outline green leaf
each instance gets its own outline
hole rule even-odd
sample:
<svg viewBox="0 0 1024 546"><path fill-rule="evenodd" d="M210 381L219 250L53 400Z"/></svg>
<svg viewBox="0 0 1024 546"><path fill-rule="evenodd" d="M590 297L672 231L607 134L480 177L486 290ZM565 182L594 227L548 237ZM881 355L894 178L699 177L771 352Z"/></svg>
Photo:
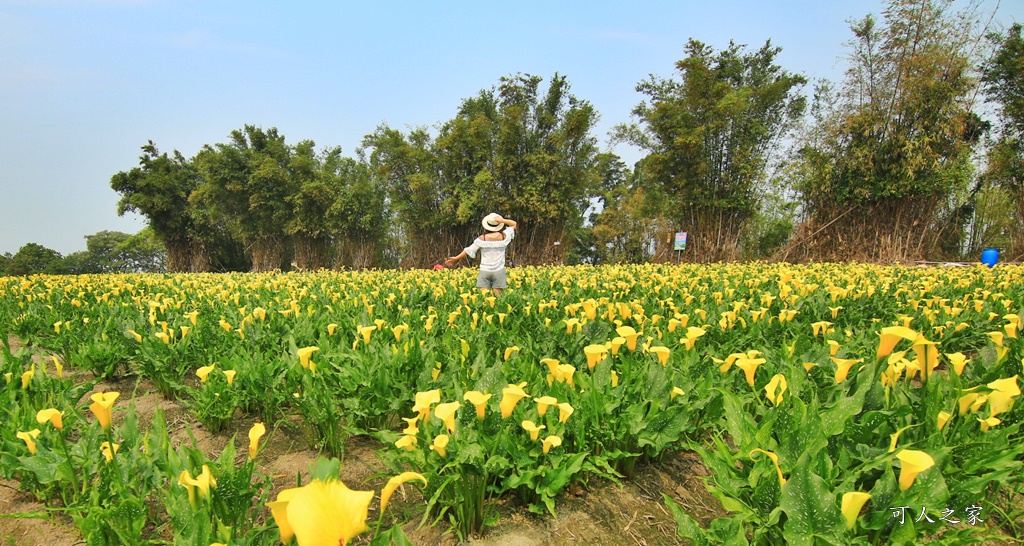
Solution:
<svg viewBox="0 0 1024 546"><path fill-rule="evenodd" d="M802 457L792 471L789 479L782 489L780 506L787 516L783 531L784 536L790 544L804 544L813 545L815 536L834 538L844 531L844 519L838 508L835 495L830 491L822 478L811 471L811 464L807 457Z"/></svg>
<svg viewBox="0 0 1024 546"><path fill-rule="evenodd" d="M704 530L680 507L674 502L672 498L663 493L663 498L666 504L669 508L678 528L677 532L678 536L689 539L694 546L712 546L712 543L708 536L708 533Z"/></svg>

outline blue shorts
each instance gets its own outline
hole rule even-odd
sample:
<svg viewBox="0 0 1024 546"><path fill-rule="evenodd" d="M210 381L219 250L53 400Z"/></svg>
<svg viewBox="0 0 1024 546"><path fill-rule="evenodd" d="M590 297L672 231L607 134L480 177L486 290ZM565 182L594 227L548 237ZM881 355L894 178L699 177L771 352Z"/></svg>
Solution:
<svg viewBox="0 0 1024 546"><path fill-rule="evenodd" d="M477 282L477 287L488 289L495 288L504 289L507 285L507 272L503 269L496 272L480 271Z"/></svg>

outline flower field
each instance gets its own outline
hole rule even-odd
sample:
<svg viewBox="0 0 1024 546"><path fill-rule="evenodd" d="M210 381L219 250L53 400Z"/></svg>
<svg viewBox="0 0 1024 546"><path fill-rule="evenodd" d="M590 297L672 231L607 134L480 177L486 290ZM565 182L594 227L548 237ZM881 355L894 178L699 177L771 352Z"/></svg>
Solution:
<svg viewBox="0 0 1024 546"><path fill-rule="evenodd" d="M509 289L496 297L473 289L474 270L162 275L0 277L0 397L0 478L12 480L74 525L87 544L268 544L409 543L408 522L437 526L461 540L486 533L506 507L557 518L567 491L605 481L627 484L672 453L689 452L707 468L706 489L722 506L715 520L688 511L669 490L658 493L679 534L696 544L966 544L1014 538L1020 534L1023 451L1019 379L1024 358L1021 336L1024 269L1012 266L936 269L826 264L525 267L510 270ZM131 393L111 389L144 378L165 399L185 406L192 427L234 437L214 454L174 436L161 410L140 420ZM295 427L320 457L301 481L282 488L264 470L267 439L282 427ZM374 442L381 467L380 488L341 481L350 447L357 437Z"/></svg>

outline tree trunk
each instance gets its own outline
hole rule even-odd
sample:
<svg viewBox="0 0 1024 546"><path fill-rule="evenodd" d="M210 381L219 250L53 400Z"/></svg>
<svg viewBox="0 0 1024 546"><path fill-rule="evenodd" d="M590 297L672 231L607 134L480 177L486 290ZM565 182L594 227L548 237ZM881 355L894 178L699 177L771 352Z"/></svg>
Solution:
<svg viewBox="0 0 1024 546"><path fill-rule="evenodd" d="M329 246L327 237L317 237L305 235L297 235L295 238L295 254L293 263L293 267L300 271L313 271L324 268L330 263L328 255Z"/></svg>
<svg viewBox="0 0 1024 546"><path fill-rule="evenodd" d="M210 272L210 255L208 250L205 245L201 243L196 243L191 249L189 264L189 272L194 273Z"/></svg>
<svg viewBox="0 0 1024 546"><path fill-rule="evenodd" d="M167 251L167 271L171 273L182 273L188 271L191 257L191 249L188 241L184 239L165 239L164 244Z"/></svg>
<svg viewBox="0 0 1024 546"><path fill-rule="evenodd" d="M280 268L283 254L283 247L278 239L271 237L255 240L250 247L253 272L263 272L272 271Z"/></svg>

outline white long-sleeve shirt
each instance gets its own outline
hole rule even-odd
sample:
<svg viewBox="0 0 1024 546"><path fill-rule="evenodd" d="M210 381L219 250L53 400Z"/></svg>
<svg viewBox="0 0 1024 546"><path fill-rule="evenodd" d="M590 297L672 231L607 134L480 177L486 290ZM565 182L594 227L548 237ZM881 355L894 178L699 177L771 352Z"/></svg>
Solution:
<svg viewBox="0 0 1024 546"><path fill-rule="evenodd" d="M506 248L511 243L515 236L515 229L511 227L507 227L504 231L505 237L503 240L495 241L489 241L478 238L474 240L472 244L464 249L467 255L471 258L476 258L477 251L480 251L480 271L495 272L502 271L505 267L506 255Z"/></svg>

